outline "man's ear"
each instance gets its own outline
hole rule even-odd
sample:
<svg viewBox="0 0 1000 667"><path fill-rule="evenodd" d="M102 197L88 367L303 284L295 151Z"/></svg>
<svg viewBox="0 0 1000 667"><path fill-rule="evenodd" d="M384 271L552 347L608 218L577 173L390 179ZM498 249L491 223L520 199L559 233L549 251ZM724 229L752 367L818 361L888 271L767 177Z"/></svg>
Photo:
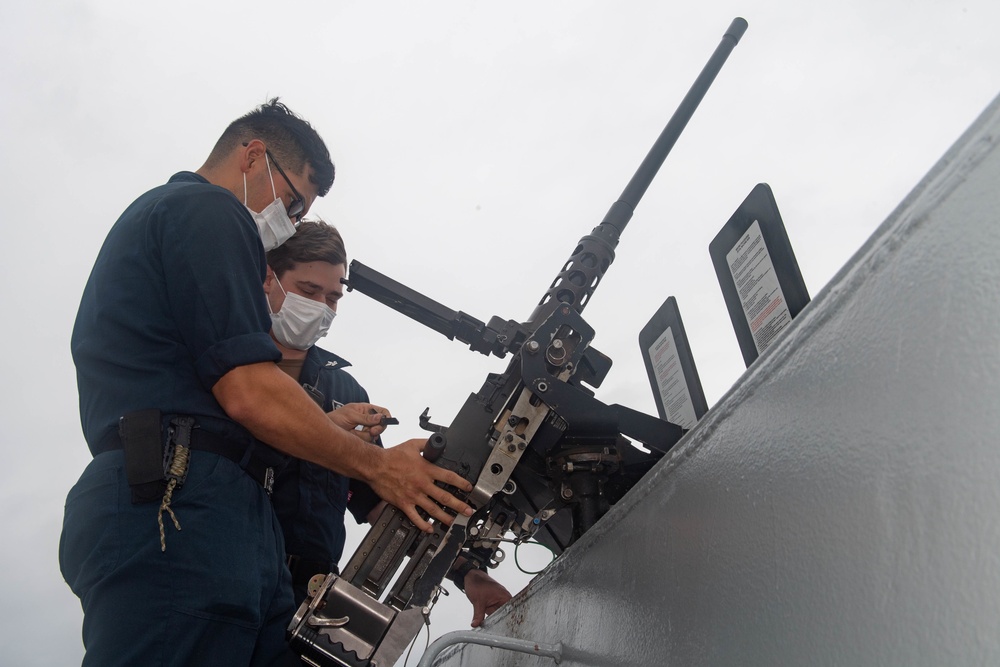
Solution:
<svg viewBox="0 0 1000 667"><path fill-rule="evenodd" d="M258 139L254 139L248 142L244 142L241 149L240 158L240 168L243 173L249 173L255 162L260 161L263 165L266 147L262 141Z"/></svg>
<svg viewBox="0 0 1000 667"><path fill-rule="evenodd" d="M265 279L263 283L263 287L265 294L270 295L271 291L276 283L275 274L271 266L267 264L266 270L266 274Z"/></svg>

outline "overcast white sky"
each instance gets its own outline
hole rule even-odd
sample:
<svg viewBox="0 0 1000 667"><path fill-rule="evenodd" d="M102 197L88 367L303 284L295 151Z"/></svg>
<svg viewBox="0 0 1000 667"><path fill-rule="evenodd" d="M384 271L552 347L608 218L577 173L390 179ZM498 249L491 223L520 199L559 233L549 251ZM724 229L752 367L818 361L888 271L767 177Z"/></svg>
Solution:
<svg viewBox="0 0 1000 667"><path fill-rule="evenodd" d="M450 307L480 318L526 319L579 238L596 225L627 182L735 16L744 16L750 27L638 208L619 245L617 258L584 314L598 333L593 345L616 361L598 398L656 414L635 337L666 296L677 296L709 404L714 405L745 370L706 247L756 182L771 184L810 293L815 296L1000 90L1000 4L992 0L850 0L823 4L788 0L684 3L512 2L145 2L41 0L0 5L0 80L6 101L0 108L0 179L5 216L0 288L3 309L0 498L0 664L71 665L82 657L79 604L58 573L57 548L64 496L90 458L80 432L69 336L83 285L107 230L131 199L179 170L198 168L226 124L269 96L279 95L324 134L339 169L334 189L313 211L341 227L351 255ZM435 422L448 423L466 397L505 362L480 356L355 293L345 300L325 346L349 359L375 402L388 406L402 421L386 438L390 445L420 434L416 417L428 405ZM466 627L472 612L453 596L434 616L433 634ZM525 584L509 560L496 576L516 590Z"/></svg>

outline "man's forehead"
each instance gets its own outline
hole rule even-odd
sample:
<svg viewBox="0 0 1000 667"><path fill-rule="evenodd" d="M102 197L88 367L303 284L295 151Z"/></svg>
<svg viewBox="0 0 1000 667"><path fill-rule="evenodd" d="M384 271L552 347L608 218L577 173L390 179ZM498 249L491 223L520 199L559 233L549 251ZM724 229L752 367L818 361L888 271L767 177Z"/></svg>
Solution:
<svg viewBox="0 0 1000 667"><path fill-rule="evenodd" d="M311 262L299 262L287 271L287 275L297 283L304 286L309 285L317 288L341 291L342 287L341 278L346 274L346 268L343 263L333 264L322 260Z"/></svg>

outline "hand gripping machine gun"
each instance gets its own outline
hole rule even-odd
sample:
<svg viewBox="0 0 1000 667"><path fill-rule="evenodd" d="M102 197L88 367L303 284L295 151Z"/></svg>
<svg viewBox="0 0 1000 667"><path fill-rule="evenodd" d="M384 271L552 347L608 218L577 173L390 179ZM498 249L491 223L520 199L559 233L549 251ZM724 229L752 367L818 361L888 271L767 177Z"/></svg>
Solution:
<svg viewBox="0 0 1000 667"><path fill-rule="evenodd" d="M493 317L487 325L461 311L453 311L356 261L350 264L349 289L360 291L479 353L511 358L504 373L490 373L479 392L470 395L449 427L432 424L424 411L420 425L431 432L424 457L467 478L475 488L467 494L448 488L476 510L472 517L456 516L450 528L436 523L433 535L419 531L398 509L387 507L341 573L315 577L288 630L290 644L304 662L319 667L391 667L426 620L441 591L441 584L460 555L480 568L497 566L503 559L502 540L519 543L532 538L559 554L597 521L684 433L680 427L619 405L604 405L588 387L600 387L612 361L589 345L595 332L579 315L612 262L619 237L660 166L748 25L737 17L622 194L595 229L582 238L528 320L524 323ZM634 447L628 438L641 442L650 452Z"/></svg>

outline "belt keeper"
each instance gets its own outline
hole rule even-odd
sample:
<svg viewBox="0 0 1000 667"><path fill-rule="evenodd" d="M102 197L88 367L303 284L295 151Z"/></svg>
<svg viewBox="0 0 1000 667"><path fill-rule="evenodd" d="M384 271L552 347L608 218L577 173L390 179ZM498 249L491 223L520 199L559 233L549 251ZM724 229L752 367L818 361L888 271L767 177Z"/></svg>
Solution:
<svg viewBox="0 0 1000 667"><path fill-rule="evenodd" d="M185 482L189 467L185 464L180 472L172 470L178 445L190 450L192 430L195 422L192 417L181 416L171 419L168 440L164 452L164 476L165 480L177 479L176 486L181 486Z"/></svg>
<svg viewBox="0 0 1000 667"><path fill-rule="evenodd" d="M189 467L189 459L191 439L191 432L194 425L194 419L190 417L180 416L171 419L170 423L168 443L164 455L164 476L167 481L166 487L157 516L159 530L161 551L166 551L166 537L162 514L168 513L177 531L181 531L181 525L171 506L174 490L182 485L186 477Z"/></svg>

